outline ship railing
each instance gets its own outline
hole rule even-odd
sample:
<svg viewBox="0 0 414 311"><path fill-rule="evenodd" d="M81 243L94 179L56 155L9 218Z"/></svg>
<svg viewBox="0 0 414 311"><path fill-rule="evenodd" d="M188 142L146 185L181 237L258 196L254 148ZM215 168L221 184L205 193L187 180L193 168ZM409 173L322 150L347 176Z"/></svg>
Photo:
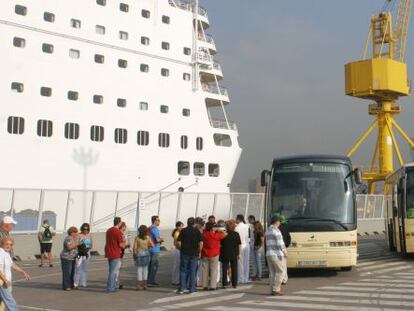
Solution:
<svg viewBox="0 0 414 311"><path fill-rule="evenodd" d="M213 64L213 68L216 70L222 71L222 68L220 63L216 61L214 61Z"/></svg>
<svg viewBox="0 0 414 311"><path fill-rule="evenodd" d="M213 45L215 44L213 37L209 34L198 33L198 39L201 41L206 42Z"/></svg>
<svg viewBox="0 0 414 311"><path fill-rule="evenodd" d="M213 60L214 62L214 60L213 56L207 53L200 51L201 52L197 53L197 57L198 61L202 62L203 63L207 63L208 65L213 64L214 67Z"/></svg>
<svg viewBox="0 0 414 311"><path fill-rule="evenodd" d="M226 122L225 120L217 119L212 119L214 118L210 119L210 125L214 128L224 129L228 129L236 131L238 130L237 127L236 123L231 121Z"/></svg>
<svg viewBox="0 0 414 311"><path fill-rule="evenodd" d="M169 0L169 4L172 6L188 11L193 12L194 5L193 4L191 1L177 0ZM201 16L208 18L208 14L207 11L204 7L200 6L198 8L198 14Z"/></svg>
<svg viewBox="0 0 414 311"><path fill-rule="evenodd" d="M217 86L216 84L202 83L202 87L203 91L215 94L226 96L228 96L228 92L226 88L222 86Z"/></svg>
<svg viewBox="0 0 414 311"><path fill-rule="evenodd" d="M0 188L0 217L7 215L15 217L18 223L14 229L13 234L35 234L44 219L48 219L58 233L64 232L70 227L85 222L90 223L93 232L101 232L110 227L114 217L119 216L127 222L128 227L134 230L141 224L149 224L152 215L159 215L162 220L161 229L172 229L178 220L182 221L190 217L199 217L206 218L210 215L216 215L217 219L233 219L237 214L254 215L259 221L264 221L264 193L210 193L190 192L187 185L184 192L154 192L142 191L90 190L7 188ZM357 194L356 199L359 225L369 222L384 224L388 196ZM188 179L185 183L196 185L197 181ZM218 126L224 122L213 122Z"/></svg>

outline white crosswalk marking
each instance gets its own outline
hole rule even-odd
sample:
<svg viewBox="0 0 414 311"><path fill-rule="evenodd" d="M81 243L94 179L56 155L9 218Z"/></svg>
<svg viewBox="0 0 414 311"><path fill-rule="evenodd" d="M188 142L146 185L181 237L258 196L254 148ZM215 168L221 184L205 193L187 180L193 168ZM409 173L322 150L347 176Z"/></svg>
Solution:
<svg viewBox="0 0 414 311"><path fill-rule="evenodd" d="M348 282L344 283L340 283L339 285L344 286L366 286L370 287L374 286L381 287L386 287L405 288L414 288L414 284L385 284L381 282L377 283L363 282Z"/></svg>
<svg viewBox="0 0 414 311"><path fill-rule="evenodd" d="M381 292L372 293L350 292L333 291L319 290L303 290L295 293L298 294L314 295L339 296L357 297L376 298L380 298L399 299L414 300L414 296L412 295L398 294L385 294Z"/></svg>
<svg viewBox="0 0 414 311"><path fill-rule="evenodd" d="M405 293L414 293L414 289L406 289L402 290L401 288L385 288L373 287L369 288L359 287L355 287L335 286L323 286L325 287L321 287L318 289L327 290L344 290L360 292L364 291L367 292L375 292L388 293L386 292L401 293L402 291Z"/></svg>
<svg viewBox="0 0 414 311"><path fill-rule="evenodd" d="M371 272L366 272L359 274L362 276L366 276L375 274L379 274L396 271L401 270L406 270L412 268L412 266L410 265L402 265L404 266L400 266L392 268L383 269L375 270Z"/></svg>
<svg viewBox="0 0 414 311"><path fill-rule="evenodd" d="M391 276L378 276L375 278L367 279L363 279L359 281L361 282L374 283L378 282L389 283L401 283L402 281L394 276L390 277ZM414 280L405 280L402 282L410 284L414 284Z"/></svg>
<svg viewBox="0 0 414 311"><path fill-rule="evenodd" d="M406 264L400 261L398 261L396 262L384 263L384 264L377 262L374 264L368 266L364 266L362 267L358 266L358 270L361 271L369 270L374 269L378 269L383 267L387 267L403 265Z"/></svg>
<svg viewBox="0 0 414 311"><path fill-rule="evenodd" d="M361 262L362 261L358 261L357 268L368 266L374 266L380 263L397 262L401 262L401 260L397 258L388 258L390 259L378 260L374 260L373 262L371 258L370 260Z"/></svg>

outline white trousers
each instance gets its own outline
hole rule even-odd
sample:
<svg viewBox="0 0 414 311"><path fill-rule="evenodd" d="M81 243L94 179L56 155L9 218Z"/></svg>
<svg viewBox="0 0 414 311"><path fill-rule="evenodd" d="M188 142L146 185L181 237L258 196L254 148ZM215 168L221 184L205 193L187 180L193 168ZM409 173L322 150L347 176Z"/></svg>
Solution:
<svg viewBox="0 0 414 311"><path fill-rule="evenodd" d="M250 245L248 244L242 244L241 249L240 259L238 265L238 282L239 284L243 284L248 283L249 279L250 253Z"/></svg>
<svg viewBox="0 0 414 311"><path fill-rule="evenodd" d="M180 285L180 250L176 249L175 248L174 255L174 262L172 272L172 284L178 285L179 283Z"/></svg>
<svg viewBox="0 0 414 311"><path fill-rule="evenodd" d="M76 260L75 270L74 281L74 286L76 287L80 286L85 287L87 287L88 272L88 268L90 259L90 254L87 258L85 257L81 257Z"/></svg>
<svg viewBox="0 0 414 311"><path fill-rule="evenodd" d="M137 267L137 281L147 281L148 277L148 264L147 266L139 267Z"/></svg>

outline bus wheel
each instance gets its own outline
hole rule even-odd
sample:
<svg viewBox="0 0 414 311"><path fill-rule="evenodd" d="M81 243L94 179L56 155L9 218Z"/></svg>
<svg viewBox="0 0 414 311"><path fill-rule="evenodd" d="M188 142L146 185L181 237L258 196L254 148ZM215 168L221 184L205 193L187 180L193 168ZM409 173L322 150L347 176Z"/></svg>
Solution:
<svg viewBox="0 0 414 311"><path fill-rule="evenodd" d="M347 266L345 267L341 267L341 271L351 271L353 267L351 266Z"/></svg>

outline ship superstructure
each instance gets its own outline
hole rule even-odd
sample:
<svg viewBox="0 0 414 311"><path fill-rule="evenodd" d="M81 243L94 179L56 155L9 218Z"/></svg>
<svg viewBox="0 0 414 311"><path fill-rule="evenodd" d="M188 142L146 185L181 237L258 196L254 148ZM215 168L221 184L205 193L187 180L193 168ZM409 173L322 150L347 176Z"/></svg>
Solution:
<svg viewBox="0 0 414 311"><path fill-rule="evenodd" d="M3 176L0 180L0 188L28 188L92 190L227 192L241 153L236 125L228 120L225 107L230 102L227 90L220 85L223 76L221 65L215 60L216 48L213 38L207 32L209 25L207 12L194 1L188 2L169 0L69 0L9 0L0 2L1 69L0 86L1 103L0 132L1 156L0 167Z"/></svg>

